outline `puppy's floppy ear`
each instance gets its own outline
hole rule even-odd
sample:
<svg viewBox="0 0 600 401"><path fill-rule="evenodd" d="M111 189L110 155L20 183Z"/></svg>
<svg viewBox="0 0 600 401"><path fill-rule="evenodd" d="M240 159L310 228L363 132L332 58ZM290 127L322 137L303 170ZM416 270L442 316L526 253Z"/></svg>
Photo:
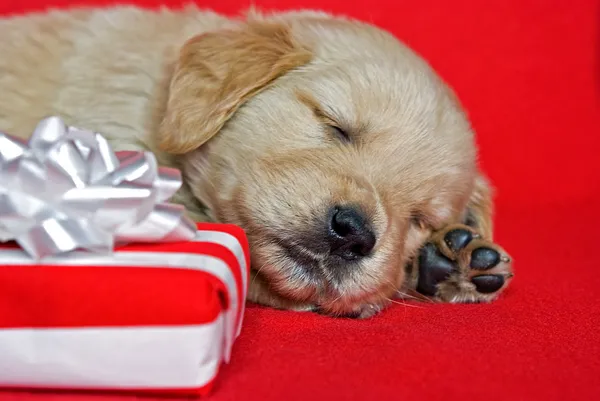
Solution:
<svg viewBox="0 0 600 401"><path fill-rule="evenodd" d="M263 89L274 80L288 71L309 62L312 55L308 50L295 41L288 27L279 23L260 21L251 21L237 28L206 33L192 38L183 46L171 81L165 116L161 124L159 142L160 149L170 154L182 154L196 149L216 134L246 100Z"/></svg>
<svg viewBox="0 0 600 401"><path fill-rule="evenodd" d="M483 237L489 240L493 240L493 190L486 177L481 173L479 173L476 179L474 188L467 209L465 219L464 218L466 224L478 230Z"/></svg>

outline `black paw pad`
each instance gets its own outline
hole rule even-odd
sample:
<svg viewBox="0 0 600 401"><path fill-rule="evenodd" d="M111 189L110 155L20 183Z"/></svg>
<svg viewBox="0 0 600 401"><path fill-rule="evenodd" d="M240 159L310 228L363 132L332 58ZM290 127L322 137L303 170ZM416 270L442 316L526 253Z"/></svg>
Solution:
<svg viewBox="0 0 600 401"><path fill-rule="evenodd" d="M504 277L501 275L480 275L472 278L471 281L475 286L478 292L483 293L492 293L498 291L504 284Z"/></svg>
<svg viewBox="0 0 600 401"><path fill-rule="evenodd" d="M462 229L455 229L446 233L444 237L444 241L448 246L450 250L456 252L466 247L473 239L473 235L470 231Z"/></svg>
<svg viewBox="0 0 600 401"><path fill-rule="evenodd" d="M493 249L485 247L474 249L471 256L470 268L478 270L486 270L494 267L499 264L501 259L499 253Z"/></svg>
<svg viewBox="0 0 600 401"><path fill-rule="evenodd" d="M436 246L430 243L421 248L418 259L419 265L419 276L417 288L417 291L425 295L434 296L437 290L436 287L438 283L447 279L452 272L456 270L454 263L439 252Z"/></svg>

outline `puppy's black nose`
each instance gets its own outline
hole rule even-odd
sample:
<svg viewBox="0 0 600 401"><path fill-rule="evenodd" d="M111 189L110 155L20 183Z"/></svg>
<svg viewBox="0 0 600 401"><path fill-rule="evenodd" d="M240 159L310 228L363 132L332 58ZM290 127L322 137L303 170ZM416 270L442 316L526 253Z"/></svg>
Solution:
<svg viewBox="0 0 600 401"><path fill-rule="evenodd" d="M361 211L355 207L345 206L338 206L333 208L330 214L331 216L328 239L329 241L331 254L336 255L347 260L354 260L368 255L374 247L376 242L376 237L368 222Z"/></svg>

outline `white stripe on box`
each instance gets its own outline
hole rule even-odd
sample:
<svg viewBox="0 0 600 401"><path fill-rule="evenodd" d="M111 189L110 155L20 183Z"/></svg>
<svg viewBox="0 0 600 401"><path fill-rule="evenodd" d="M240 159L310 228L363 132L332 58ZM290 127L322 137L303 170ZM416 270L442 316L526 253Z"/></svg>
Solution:
<svg viewBox="0 0 600 401"><path fill-rule="evenodd" d="M41 329L0 329L0 386L29 386L77 389L168 389L199 388L214 380L223 357L221 344L224 321L220 315L217 320L208 324L166 327L148 327Z"/></svg>

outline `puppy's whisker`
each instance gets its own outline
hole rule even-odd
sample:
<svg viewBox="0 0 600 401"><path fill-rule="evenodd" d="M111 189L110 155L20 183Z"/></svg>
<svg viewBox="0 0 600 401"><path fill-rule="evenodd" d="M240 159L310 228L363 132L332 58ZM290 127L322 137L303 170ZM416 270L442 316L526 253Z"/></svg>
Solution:
<svg viewBox="0 0 600 401"><path fill-rule="evenodd" d="M434 301L427 297L419 294L419 296L415 296L399 290L397 291L397 295L398 295L402 297L405 297L416 300L416 301L420 301L428 303L435 303Z"/></svg>
<svg viewBox="0 0 600 401"><path fill-rule="evenodd" d="M326 306L330 306L333 305L342 298L343 294L340 294L340 295L331 301L327 302L326 305Z"/></svg>
<svg viewBox="0 0 600 401"><path fill-rule="evenodd" d="M262 265L256 272L253 276L250 285L251 286L253 285L257 277L261 271L266 265L266 264L267 263L263 264Z"/></svg>
<svg viewBox="0 0 600 401"><path fill-rule="evenodd" d="M401 305L405 307L419 308L423 308L422 306L414 305L405 303L398 300L394 300L389 298L386 298L388 301L394 304Z"/></svg>

